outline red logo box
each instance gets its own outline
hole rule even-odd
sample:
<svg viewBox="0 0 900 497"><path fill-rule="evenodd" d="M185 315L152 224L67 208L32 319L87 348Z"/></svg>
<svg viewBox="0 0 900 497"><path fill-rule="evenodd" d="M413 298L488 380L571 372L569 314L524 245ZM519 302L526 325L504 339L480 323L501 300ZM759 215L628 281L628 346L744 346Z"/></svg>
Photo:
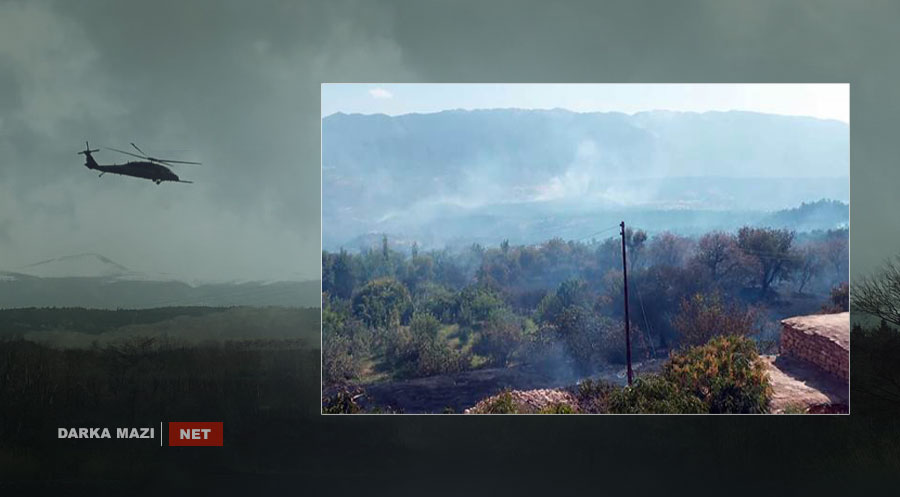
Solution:
<svg viewBox="0 0 900 497"><path fill-rule="evenodd" d="M223 422L169 422L168 436L169 440L169 446L223 446Z"/></svg>

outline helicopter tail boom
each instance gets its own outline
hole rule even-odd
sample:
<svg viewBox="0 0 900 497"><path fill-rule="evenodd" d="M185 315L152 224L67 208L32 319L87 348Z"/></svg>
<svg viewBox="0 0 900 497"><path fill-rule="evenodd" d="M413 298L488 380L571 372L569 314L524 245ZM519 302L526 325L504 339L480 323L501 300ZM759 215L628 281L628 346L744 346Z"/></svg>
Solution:
<svg viewBox="0 0 900 497"><path fill-rule="evenodd" d="M86 140L86 146L85 150L78 152L77 154L85 156L85 166L91 169L96 169L98 165L94 159L91 154L95 152L99 151L99 149L90 149L88 142Z"/></svg>

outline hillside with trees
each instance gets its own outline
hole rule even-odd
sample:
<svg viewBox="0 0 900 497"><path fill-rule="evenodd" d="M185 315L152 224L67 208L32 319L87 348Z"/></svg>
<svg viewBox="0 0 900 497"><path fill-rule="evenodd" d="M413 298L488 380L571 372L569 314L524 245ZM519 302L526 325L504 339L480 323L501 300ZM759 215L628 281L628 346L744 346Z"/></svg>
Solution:
<svg viewBox="0 0 900 497"><path fill-rule="evenodd" d="M574 380L591 376L603 369L625 365L624 314L621 241L619 237L573 242L555 238L536 245L513 245L505 241L494 248L475 244L464 250L421 250L414 244L409 254L394 250L385 235L379 250L323 252L323 381L326 392L342 386L363 386L478 370L527 368ZM626 231L632 344L635 361L653 361L690 346L700 346L721 335L747 337L760 352L772 351L778 338L777 319L793 315L814 313L844 305L840 295L846 293L848 253L846 229L800 233L789 230L746 226L734 232L710 232L696 238L665 232L650 236L640 229Z"/></svg>

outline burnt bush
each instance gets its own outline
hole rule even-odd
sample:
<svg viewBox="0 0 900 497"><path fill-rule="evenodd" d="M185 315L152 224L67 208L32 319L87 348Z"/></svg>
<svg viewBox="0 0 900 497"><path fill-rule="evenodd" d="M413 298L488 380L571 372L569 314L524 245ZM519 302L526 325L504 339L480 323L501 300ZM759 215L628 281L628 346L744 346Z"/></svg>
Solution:
<svg viewBox="0 0 900 497"><path fill-rule="evenodd" d="M601 380L587 379L568 389L574 395L577 400L580 412L596 414L607 413L609 410L609 402L611 395L618 389L614 384Z"/></svg>
<svg viewBox="0 0 900 497"><path fill-rule="evenodd" d="M727 335L749 336L759 332L758 322L760 315L755 309L748 308L734 302L727 302L719 293L715 292L710 294L695 294L689 298L683 298L678 313L672 320L674 328L677 330L680 342L684 345L699 345L707 343L712 337Z"/></svg>

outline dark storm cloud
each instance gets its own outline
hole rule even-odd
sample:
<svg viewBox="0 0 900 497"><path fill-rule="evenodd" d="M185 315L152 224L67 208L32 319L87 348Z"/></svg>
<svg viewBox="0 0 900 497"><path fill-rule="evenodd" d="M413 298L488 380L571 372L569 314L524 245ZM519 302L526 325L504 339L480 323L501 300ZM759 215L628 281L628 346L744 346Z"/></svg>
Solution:
<svg viewBox="0 0 900 497"><path fill-rule="evenodd" d="M894 138L900 71L892 52L900 40L893 21L900 13L897 2L769 1L752 2L711 0L698 2L552 2L540 1L406 2L197 2L8 2L0 5L0 107L0 152L5 162L0 174L0 219L13 242L2 247L12 260L27 262L32 252L48 257L94 246L94 251L114 251L188 273L268 274L282 267L312 275L318 273L319 215L319 84L324 81L739 82L851 82L853 272L866 271L900 245L895 212L900 140ZM76 165L74 153L85 138L120 148L133 140L157 155L171 152L205 161L203 168L181 171L199 182L188 189L164 188L128 179L101 182Z"/></svg>
<svg viewBox="0 0 900 497"><path fill-rule="evenodd" d="M403 66L401 51L390 38L391 24L382 7L373 4L274 2L95 2L11 2L0 7L0 61L3 117L0 123L0 149L9 165L3 168L0 219L13 242L5 244L5 269L26 264L36 257L55 257L74 252L100 252L129 266L202 278L244 278L315 277L318 273L319 225L319 94L321 81L355 80L379 73L414 80L416 75ZM125 148L133 140L152 155L204 161L204 167L180 167L179 175L197 181L193 186L153 184L125 178L97 178L79 166L81 159L75 155L87 138L95 145ZM96 157L102 163L125 159L105 150Z"/></svg>
<svg viewBox="0 0 900 497"><path fill-rule="evenodd" d="M894 166L900 153L900 141L891 138L900 106L900 68L892 54L900 38L893 22L900 14L900 4L893 2L859 3L834 1L752 2L710 0L695 2L483 2L472 4L416 2L396 11L395 40L403 50L405 63L427 81L641 82L851 82L851 194L853 225L851 231L851 265L854 274L866 273L900 247L900 227L894 213L897 208L896 185L900 184L900 170Z"/></svg>

